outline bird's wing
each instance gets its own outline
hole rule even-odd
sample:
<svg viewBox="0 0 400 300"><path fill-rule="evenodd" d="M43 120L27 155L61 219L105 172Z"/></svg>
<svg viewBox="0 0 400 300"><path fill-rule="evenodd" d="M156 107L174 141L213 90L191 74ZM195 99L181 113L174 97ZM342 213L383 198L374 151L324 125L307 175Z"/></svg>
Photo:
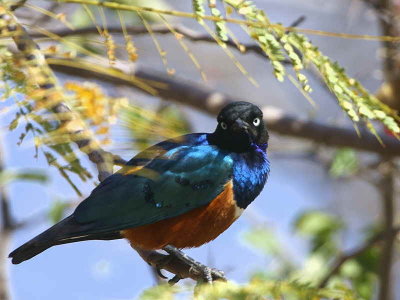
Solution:
<svg viewBox="0 0 400 300"><path fill-rule="evenodd" d="M91 195L78 206L73 215L76 221L83 225L84 230L83 234L117 231L152 223L185 213L193 209L207 204L223 191L225 184L231 179L233 162L230 156L225 152L211 145L203 145L193 146L181 145L168 150L141 166L134 164L131 168L127 167L121 172L116 173L108 178L93 191Z"/></svg>

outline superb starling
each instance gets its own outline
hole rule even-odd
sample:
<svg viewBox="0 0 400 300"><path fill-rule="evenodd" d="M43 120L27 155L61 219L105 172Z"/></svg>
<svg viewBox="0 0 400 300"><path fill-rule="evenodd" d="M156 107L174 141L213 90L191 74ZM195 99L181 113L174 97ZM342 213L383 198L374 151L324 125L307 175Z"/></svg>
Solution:
<svg viewBox="0 0 400 300"><path fill-rule="evenodd" d="M143 249L161 249L168 245L181 249L199 246L214 239L223 232L240 216L243 211L261 192L269 174L270 166L266 153L269 136L263 120L263 113L257 106L246 102L234 102L224 107L218 115L218 124L214 133L194 133L161 142L139 153L117 172L100 183L85 200L81 202L72 214L12 252L10 256L14 264L18 264L33 257L51 247L57 245L88 240L108 240L126 238L133 247Z"/></svg>

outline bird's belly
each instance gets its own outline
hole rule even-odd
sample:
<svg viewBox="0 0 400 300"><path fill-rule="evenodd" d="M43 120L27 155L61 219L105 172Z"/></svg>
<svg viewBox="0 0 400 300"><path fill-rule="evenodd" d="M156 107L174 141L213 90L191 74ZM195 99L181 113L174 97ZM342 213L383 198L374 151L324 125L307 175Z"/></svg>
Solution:
<svg viewBox="0 0 400 300"><path fill-rule="evenodd" d="M159 221L155 223L137 227L122 231L122 235L129 240L132 245L143 249L160 249L167 245L172 245L178 248L186 248L197 247L214 239L228 228L240 215L243 210L237 207L234 199L232 183L231 181L226 184L224 191L206 206L200 207L179 216Z"/></svg>

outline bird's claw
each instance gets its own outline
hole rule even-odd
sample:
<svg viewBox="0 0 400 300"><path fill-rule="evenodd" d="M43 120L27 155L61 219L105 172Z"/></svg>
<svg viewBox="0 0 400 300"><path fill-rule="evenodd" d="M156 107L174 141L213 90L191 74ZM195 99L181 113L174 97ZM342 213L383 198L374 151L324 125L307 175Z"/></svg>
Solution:
<svg viewBox="0 0 400 300"><path fill-rule="evenodd" d="M168 281L168 282L171 286L177 283L182 279L179 275L175 275L175 276Z"/></svg>
<svg viewBox="0 0 400 300"><path fill-rule="evenodd" d="M193 265L190 270L190 272L196 274L200 274L203 279L204 283L212 284L214 280L219 280L226 281L224 272L220 270L214 269L216 268L211 268L200 263L197 263L197 265Z"/></svg>
<svg viewBox="0 0 400 300"><path fill-rule="evenodd" d="M163 279L169 279L161 271L165 265L169 263L172 257L170 255L166 255L161 259L160 259L154 267L158 276Z"/></svg>
<svg viewBox="0 0 400 300"><path fill-rule="evenodd" d="M155 269L158 276L163 279L168 279L168 277L166 277L163 273L162 275L161 268L158 266L156 266Z"/></svg>
<svg viewBox="0 0 400 300"><path fill-rule="evenodd" d="M178 275L176 275L170 279L161 272L163 271L161 271L165 265L169 263L173 257L172 255L168 254L169 255L165 255L162 259L160 259L154 267L158 276L163 279L169 279L168 282L171 286L175 284L181 280L182 278Z"/></svg>

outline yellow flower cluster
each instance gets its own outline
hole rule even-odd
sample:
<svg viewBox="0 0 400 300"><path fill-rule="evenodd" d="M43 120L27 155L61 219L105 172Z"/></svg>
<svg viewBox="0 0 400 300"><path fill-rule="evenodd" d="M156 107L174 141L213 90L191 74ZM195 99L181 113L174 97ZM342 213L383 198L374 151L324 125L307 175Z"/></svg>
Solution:
<svg viewBox="0 0 400 300"><path fill-rule="evenodd" d="M81 84L74 82L67 82L64 86L66 90L75 94L73 104L74 108L78 111L84 121L93 129L95 134L105 136L101 142L103 144L108 144L111 142L110 137L110 129L111 125L115 124L117 119L117 114L120 107L127 104L127 98L112 98L105 95L99 86L95 84L87 82Z"/></svg>

